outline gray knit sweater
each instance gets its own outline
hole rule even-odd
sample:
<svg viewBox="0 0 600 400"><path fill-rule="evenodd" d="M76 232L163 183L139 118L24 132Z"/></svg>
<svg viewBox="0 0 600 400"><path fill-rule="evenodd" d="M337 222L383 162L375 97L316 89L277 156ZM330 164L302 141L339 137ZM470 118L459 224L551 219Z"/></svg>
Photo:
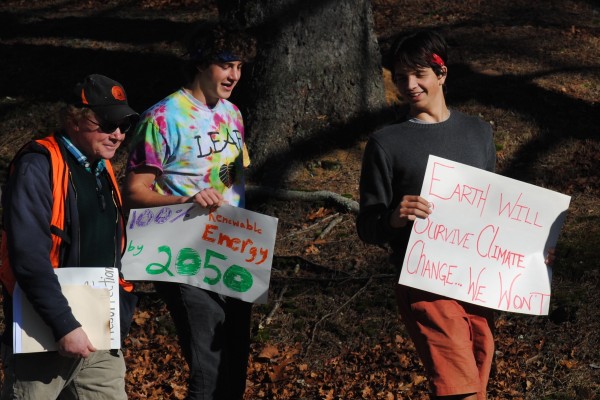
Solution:
<svg viewBox="0 0 600 400"><path fill-rule="evenodd" d="M429 154L490 171L494 171L496 158L491 126L479 118L466 115L453 109L447 121L430 124L423 124L408 121L389 126L373 134L367 144L363 157L360 185L360 209L357 221L358 236L365 242L373 244L390 244L394 254L392 260L397 266L401 265L410 234L411 223L404 228L394 229L389 224L389 216L395 209L404 195L420 195Z"/></svg>

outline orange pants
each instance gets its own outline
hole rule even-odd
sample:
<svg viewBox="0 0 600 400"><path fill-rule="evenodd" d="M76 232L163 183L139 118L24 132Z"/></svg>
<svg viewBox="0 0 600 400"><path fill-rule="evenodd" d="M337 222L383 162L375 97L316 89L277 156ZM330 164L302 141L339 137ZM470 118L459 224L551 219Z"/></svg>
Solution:
<svg viewBox="0 0 600 400"><path fill-rule="evenodd" d="M435 396L444 396L477 393L478 400L486 400L486 389L491 369L494 354L493 323L493 310L401 285L396 285L396 296L401 316L414 343L420 358L426 369Z"/></svg>

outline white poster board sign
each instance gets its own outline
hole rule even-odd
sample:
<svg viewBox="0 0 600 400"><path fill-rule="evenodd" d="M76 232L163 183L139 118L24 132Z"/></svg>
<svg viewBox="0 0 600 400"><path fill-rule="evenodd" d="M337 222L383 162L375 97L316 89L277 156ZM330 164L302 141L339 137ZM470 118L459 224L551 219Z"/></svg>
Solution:
<svg viewBox="0 0 600 400"><path fill-rule="evenodd" d="M544 263L546 250L555 246L570 203L569 196L438 157L430 155L421 193L433 206L433 211L427 219L417 219L413 226L403 264L399 283L466 302L499 310L536 315L548 315L551 289L551 268Z"/></svg>
<svg viewBox="0 0 600 400"><path fill-rule="evenodd" d="M120 349L119 275L117 268L60 268L53 270L58 278L62 291L68 302L74 316L82 326L92 344L99 350ZM42 320L17 284L13 296L13 350L15 354L51 351L58 351L58 346L48 325Z"/></svg>
<svg viewBox="0 0 600 400"><path fill-rule="evenodd" d="M224 205L212 212L190 203L177 205L131 210L127 227L127 249L122 261L122 272L126 280L160 281L185 283L248 302L266 303L268 292L278 219L233 206Z"/></svg>

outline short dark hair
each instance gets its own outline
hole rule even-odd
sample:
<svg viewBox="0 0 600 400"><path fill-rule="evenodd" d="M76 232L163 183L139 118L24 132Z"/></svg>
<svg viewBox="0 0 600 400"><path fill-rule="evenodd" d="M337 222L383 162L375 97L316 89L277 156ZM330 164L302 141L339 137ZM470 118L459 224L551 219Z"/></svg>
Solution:
<svg viewBox="0 0 600 400"><path fill-rule="evenodd" d="M186 47L187 52L185 56L184 67L184 74L187 82L191 82L194 78L197 72L197 67L205 67L211 64L230 61L241 61L245 63L252 61L256 54L256 41L253 35L249 32L220 25L210 27L201 26L194 30L187 40Z"/></svg>
<svg viewBox="0 0 600 400"><path fill-rule="evenodd" d="M392 49L392 55L391 59L394 70L398 67L405 69L415 70L419 68L432 68L437 75L442 74L441 65L434 61L434 55L440 57L444 64L448 64L447 48L447 44L443 37L434 31L422 30L401 38L397 40Z"/></svg>

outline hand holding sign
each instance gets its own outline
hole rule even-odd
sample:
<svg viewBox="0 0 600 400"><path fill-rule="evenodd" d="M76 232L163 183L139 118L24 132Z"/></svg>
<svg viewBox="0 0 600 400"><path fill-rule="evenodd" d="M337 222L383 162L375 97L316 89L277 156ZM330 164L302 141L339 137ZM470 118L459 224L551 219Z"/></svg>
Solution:
<svg viewBox="0 0 600 400"><path fill-rule="evenodd" d="M406 226L408 220L413 221L419 218L425 218L432 212L430 203L427 200L420 196L412 195L405 195L396 209L390 217L390 225L395 228L401 228Z"/></svg>
<svg viewBox="0 0 600 400"><path fill-rule="evenodd" d="M403 265L399 283L474 304L506 311L540 315L548 315L550 293L551 271L545 264L546 251L555 246L570 200L568 196L438 157L430 156L420 197L427 198L433 205L433 211L427 218L415 220Z"/></svg>

